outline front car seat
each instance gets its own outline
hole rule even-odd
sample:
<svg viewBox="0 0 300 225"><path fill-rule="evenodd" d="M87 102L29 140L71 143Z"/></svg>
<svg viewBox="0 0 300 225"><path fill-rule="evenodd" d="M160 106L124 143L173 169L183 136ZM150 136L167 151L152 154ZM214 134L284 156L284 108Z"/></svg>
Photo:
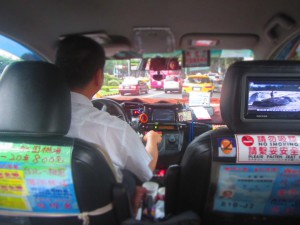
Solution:
<svg viewBox="0 0 300 225"><path fill-rule="evenodd" d="M70 138L63 136L68 132L71 119L71 106L70 93L64 77L53 64L42 62L17 62L8 66L3 73L0 82L0 178L0 210L1 220L13 225L12 218L18 216L24 219L24 224L111 224L119 224L124 220L132 218L131 207L127 191L117 179L110 159L97 145L75 138Z"/></svg>
<svg viewBox="0 0 300 225"><path fill-rule="evenodd" d="M201 216L203 224L295 224L299 221L300 213L300 194L299 189L300 181L299 177L300 171L300 106L300 62L278 61L249 61L247 62L238 62L230 66L226 74L222 89L220 107L222 118L227 127L209 131L195 138L189 145L179 166L171 168L172 182L177 181L177 190L173 196L168 196L168 186L166 190L166 200L166 210L170 213L179 213L186 210L192 210Z"/></svg>

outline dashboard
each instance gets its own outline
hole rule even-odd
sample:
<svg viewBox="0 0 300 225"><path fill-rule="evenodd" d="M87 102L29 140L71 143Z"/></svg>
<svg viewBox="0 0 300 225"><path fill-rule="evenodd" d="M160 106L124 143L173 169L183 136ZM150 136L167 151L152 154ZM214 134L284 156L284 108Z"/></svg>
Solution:
<svg viewBox="0 0 300 225"><path fill-rule="evenodd" d="M158 171L165 170L171 165L175 164L179 164L187 146L193 139L195 137L207 131L212 129L212 125L205 121L197 121L193 116L193 111L181 104L160 102L156 103L149 103L138 101L132 101L109 99L97 99L93 101L93 105L100 110L105 111L124 120L129 123L134 130L141 136L143 136L148 132L152 130L158 132L162 138L162 142L158 145L159 155L156 169L160 170ZM189 112L192 115L188 115Z"/></svg>
<svg viewBox="0 0 300 225"><path fill-rule="evenodd" d="M181 104L163 103L157 103L151 104L141 103L125 102L123 106L128 115L131 119L132 126L136 131L142 135L144 135L151 130L153 130L161 134L162 138L162 142L158 146L159 153L159 157L157 165L157 169L166 169L169 165L179 163L182 155L188 143L188 126L187 122L183 121L179 121L179 115L184 109Z"/></svg>

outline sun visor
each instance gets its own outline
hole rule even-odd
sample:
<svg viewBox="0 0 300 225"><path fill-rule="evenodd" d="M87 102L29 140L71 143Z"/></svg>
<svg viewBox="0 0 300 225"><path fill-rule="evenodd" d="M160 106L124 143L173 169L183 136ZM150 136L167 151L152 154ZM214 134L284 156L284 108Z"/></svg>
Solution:
<svg viewBox="0 0 300 225"><path fill-rule="evenodd" d="M134 28L133 31L134 39L133 37L134 45L134 50L139 53L141 54L148 53L166 53L173 52L175 49L175 39L173 34L170 28L158 27L140 27L138 28Z"/></svg>
<svg viewBox="0 0 300 225"><path fill-rule="evenodd" d="M116 35L109 35L104 32L94 32L90 33L86 33L74 34L64 35L59 37L60 41L66 37L76 35L80 35L88 37L92 39L101 45L104 49L106 57L109 58L116 55L121 52L129 52L131 49L131 45L130 41L126 38L122 36Z"/></svg>

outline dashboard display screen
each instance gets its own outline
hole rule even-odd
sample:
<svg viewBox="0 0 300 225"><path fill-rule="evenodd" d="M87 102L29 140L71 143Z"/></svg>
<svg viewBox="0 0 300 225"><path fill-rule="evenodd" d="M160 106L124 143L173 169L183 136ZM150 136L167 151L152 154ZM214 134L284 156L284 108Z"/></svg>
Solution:
<svg viewBox="0 0 300 225"><path fill-rule="evenodd" d="M157 127L159 128L157 129L166 130L176 130L176 127L172 125L162 125Z"/></svg>
<svg viewBox="0 0 300 225"><path fill-rule="evenodd" d="M154 109L152 115L152 122L163 122L172 123L176 122L175 115L175 114L174 110L166 109Z"/></svg>

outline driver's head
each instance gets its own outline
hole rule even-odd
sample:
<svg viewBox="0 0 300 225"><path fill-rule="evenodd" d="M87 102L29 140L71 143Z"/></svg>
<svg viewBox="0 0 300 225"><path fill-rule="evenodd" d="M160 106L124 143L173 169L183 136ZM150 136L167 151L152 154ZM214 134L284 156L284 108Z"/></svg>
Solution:
<svg viewBox="0 0 300 225"><path fill-rule="evenodd" d="M105 62L105 54L102 46L93 40L89 38L82 36L69 36L59 42L58 48L57 50L55 63L62 71L66 76L70 89L83 88L91 82L94 78L97 73L101 72L100 79L102 79L101 84L102 86L103 78L103 70Z"/></svg>

